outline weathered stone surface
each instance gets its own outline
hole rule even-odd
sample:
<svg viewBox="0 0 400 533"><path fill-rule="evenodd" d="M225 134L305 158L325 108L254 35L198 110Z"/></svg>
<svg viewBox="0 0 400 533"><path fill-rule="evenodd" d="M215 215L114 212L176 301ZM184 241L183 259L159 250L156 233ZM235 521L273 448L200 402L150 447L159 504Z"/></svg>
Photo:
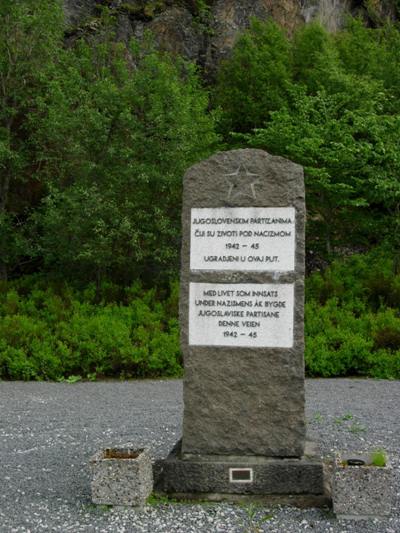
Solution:
<svg viewBox="0 0 400 533"><path fill-rule="evenodd" d="M219 64L221 60L229 56L230 52L238 37L245 29L249 27L251 18L255 17L265 20L271 17L290 33L303 21L300 12L300 6L298 2L294 0L286 0L278 2L271 0L218 0L211 6L211 26L210 37L207 49L207 61L206 65L208 70L212 70Z"/></svg>
<svg viewBox="0 0 400 533"><path fill-rule="evenodd" d="M180 55L192 61L198 62L203 45L204 46L202 33L198 25L196 25L192 15L188 10L182 7L171 7L158 16L147 25L147 29L154 34L160 48L169 52Z"/></svg>
<svg viewBox="0 0 400 533"><path fill-rule="evenodd" d="M90 464L92 475L92 481L91 485L92 495L92 500L95 504L140 506L145 504L146 500L153 490L153 477L151 459L147 449L138 450L122 449L99 450L91 459Z"/></svg>
<svg viewBox="0 0 400 533"><path fill-rule="evenodd" d="M89 16L94 14L96 2L93 0L63 0L63 5L67 23L72 24L78 24L83 22Z"/></svg>
<svg viewBox="0 0 400 533"><path fill-rule="evenodd" d="M282 158L272 156L261 150L245 149L219 153L189 169L184 179L182 226L183 230L180 311L181 339L185 368L184 393L184 415L182 451L185 457L189 454L242 455L253 456L299 457L303 455L305 436L304 407L303 317L304 237L305 214L303 172L300 166ZM188 340L189 282L224 283L228 284L243 283L293 283L295 288L293 346L286 348L192 346ZM254 271L250 272L232 271L190 270L190 231L192 207L295 207L296 216L295 270L278 272Z"/></svg>
<svg viewBox="0 0 400 533"><path fill-rule="evenodd" d="M204 67L208 76L213 76L221 59L227 57L238 37L250 24L250 18L254 16L264 19L271 16L290 33L303 22L299 0L284 0L278 3L271 0L217 0L211 3L210 10L206 13L200 14L196 2L176 2L169 0L162 2L145 2L137 0L115 0L106 2L99 0L64 0L64 8L68 24L74 26L85 23L92 17L98 16L100 12L95 5L107 5L117 16L116 35L117 39L126 41L132 36L141 40L146 30L152 32L159 47L173 53L178 53Z"/></svg>
<svg viewBox="0 0 400 533"><path fill-rule="evenodd" d="M347 0L321 0L317 2L314 0L307 0L303 2L301 11L306 23L317 21L321 23L329 32L335 32L343 28L346 18L350 13L351 2Z"/></svg>
<svg viewBox="0 0 400 533"><path fill-rule="evenodd" d="M180 459L180 443L167 458L155 467L155 487L157 491L176 494L190 494L201 493L215 496L227 494L294 495L321 495L325 494L324 481L324 468L322 463L317 457L311 443L307 443L306 455L299 459L232 456L193 456L184 460ZM230 472L231 468L251 470L252 483L235 482L230 479Z"/></svg>
<svg viewBox="0 0 400 533"><path fill-rule="evenodd" d="M213 78L221 60L227 57L240 34L248 27L252 16L265 20L271 18L284 28L289 35L305 22L318 20L331 32L342 28L348 13L363 17L367 22L398 18L395 2L370 2L367 10L363 4L354 0L281 0L277 2L273 0L217 0L207 3L211 6L208 12L200 14L197 3L193 1L155 0L147 2L140 0L63 0L67 21L70 26L84 25L93 17L99 16L100 11L95 7L107 5L117 16L116 39L128 40L133 34L138 40L142 38L146 30L152 31L160 48L177 53L200 64L209 78Z"/></svg>

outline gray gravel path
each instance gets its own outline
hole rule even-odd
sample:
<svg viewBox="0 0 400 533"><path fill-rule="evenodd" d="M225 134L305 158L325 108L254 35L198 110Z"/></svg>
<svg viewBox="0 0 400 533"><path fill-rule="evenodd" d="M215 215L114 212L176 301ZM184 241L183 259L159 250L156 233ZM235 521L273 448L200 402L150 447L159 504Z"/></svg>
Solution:
<svg viewBox="0 0 400 533"><path fill-rule="evenodd" d="M79 383L75 384L0 382L0 532L113 532L185 533L196 532L253 532L261 531L285 533L308 531L319 532L357 532L400 533L400 381L390 381L335 379L337 380L307 380L307 419L311 435L319 444L324 455L331 455L335 450L366 449L383 446L391 456L396 476L393 514L390 519L354 522L338 521L328 512L316 509L300 510L284 507L272 509L222 504L161 504L148 506L142 510L95 507L90 503L90 479L87 460L93 453L103 447L129 443L135 446L149 445L154 457L165 456L179 438L182 413L182 381L144 381Z"/></svg>

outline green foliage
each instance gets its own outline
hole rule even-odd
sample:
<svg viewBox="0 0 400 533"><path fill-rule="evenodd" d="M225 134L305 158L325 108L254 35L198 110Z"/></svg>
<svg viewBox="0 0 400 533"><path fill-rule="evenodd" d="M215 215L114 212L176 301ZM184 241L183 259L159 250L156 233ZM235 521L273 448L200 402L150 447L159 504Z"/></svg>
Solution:
<svg viewBox="0 0 400 533"><path fill-rule="evenodd" d="M35 196L31 179L37 166L36 150L30 139L33 132L31 119L34 114L36 97L46 91L46 80L52 65L62 47L63 25L61 4L50 0L39 0L35 2L1 2L0 7L0 26L2 30L0 34L0 235L0 279L6 279L8 270L15 268L19 262L29 251L23 247L23 233L21 229L21 221L25 220Z"/></svg>
<svg viewBox="0 0 400 533"><path fill-rule="evenodd" d="M263 530L263 524L264 524L275 517L271 514L266 514L263 507L259 504L251 503L247 505L242 505L243 512L242 529L247 533L258 533Z"/></svg>
<svg viewBox="0 0 400 533"><path fill-rule="evenodd" d="M50 110L41 122L36 134L37 143L44 147L41 155L42 173L47 175L50 191L35 219L41 235L41 253L47 268L61 270L85 281L107 279L127 283L139 276L156 281L165 280L177 267L180 233L180 212L181 178L186 168L196 160L205 156L216 139L213 129L213 117L206 114L207 96L201 90L193 67L148 49L145 54L133 44L130 52L135 68L126 61L127 50L123 45L107 42L92 46L82 42L67 54L57 79L53 81L41 102L44 113Z"/></svg>
<svg viewBox="0 0 400 533"><path fill-rule="evenodd" d="M393 110L398 112L398 98L400 94L400 33L396 26L389 24L377 29L366 28L360 20L349 18L347 24L346 31L339 33L335 40L341 63L345 70L359 77L366 77L373 79L380 80L391 96Z"/></svg>
<svg viewBox="0 0 400 533"><path fill-rule="evenodd" d="M332 261L331 265L322 272L316 272L308 277L306 287L306 300L313 300L323 305L330 299L337 299L340 305L349 303L354 306L356 302L360 302L359 316L366 306L374 311L387 307L395 309L400 309L400 292L398 287L400 282L400 273L396 268L395 250L389 250L385 247L380 246L366 254L355 254L345 259L337 259Z"/></svg>
<svg viewBox="0 0 400 533"><path fill-rule="evenodd" d="M182 175L189 165L209 154L218 139L214 132L215 115L207 112L208 96L201 86L194 66L179 59L157 52L146 37L141 46L134 42L128 45L115 42L112 18L107 8L99 20L98 37L78 40L65 49L63 45L63 17L59 3L42 0L34 3L23 0L0 8L0 24L6 29L0 38L0 278L35 260L45 270L58 271L63 276L84 283L111 279L125 285L137 278L166 281L171 273L177 270L180 233L180 200ZM163 2L142 3L145 9L157 9Z"/></svg>
<svg viewBox="0 0 400 533"><path fill-rule="evenodd" d="M262 124L268 118L271 111L278 109L285 105L290 78L290 65L289 44L282 30L272 21L264 23L256 19L252 19L250 29L241 36L233 50L232 57L224 62L219 72L215 93L215 103L223 109L222 122L223 132L236 131L243 132Z"/></svg>
<svg viewBox="0 0 400 533"><path fill-rule="evenodd" d="M46 283L42 280L28 277L3 286L0 292L0 378L62 380L73 383L82 378L92 380L104 377L140 377L179 376L182 371L179 344L178 301L178 284L174 283L166 290L144 290L138 282L126 288L105 281L97 288L93 283L79 292L62 282ZM364 255L355 255L343 260L336 260L323 272L316 272L307 279L306 288L305 327L306 349L305 354L307 375L327 377L355 375L389 379L400 379L400 293L390 289L400 286L400 272L395 270L395 261L385 249L381 248ZM387 291L377 292L377 279L383 279ZM339 422L351 420L352 414L345 414ZM356 424L350 431L362 431Z"/></svg>
<svg viewBox="0 0 400 533"><path fill-rule="evenodd" d="M71 384L79 382L82 379L81 376L77 375L70 375L65 381L66 383L70 383Z"/></svg>
<svg viewBox="0 0 400 533"><path fill-rule="evenodd" d="M221 69L217 97L223 111L223 123L230 127L234 144L265 149L272 153L286 157L304 166L305 174L308 215L308 241L309 249L330 259L336 250L357 245L365 246L382 241L382 237L399 235L400 214L400 113L398 87L400 32L391 25L376 31L364 29L360 22L353 21L347 29L333 36L317 24L310 24L299 30L292 41L282 35L275 40L277 29L270 23L259 22L244 34L235 47L232 56ZM281 69L275 78L273 68ZM399 238L395 237L394 247L399 245Z"/></svg>
<svg viewBox="0 0 400 533"><path fill-rule="evenodd" d="M341 77L339 70L338 57L333 38L322 26L317 23L312 23L301 28L296 34L294 38L292 47L293 65L292 63L294 81L305 86L310 94L316 94L319 90L337 85Z"/></svg>
<svg viewBox="0 0 400 533"><path fill-rule="evenodd" d="M367 427L358 422L355 422L348 427L348 431L354 434L357 434L362 433L367 431Z"/></svg>
<svg viewBox="0 0 400 533"><path fill-rule="evenodd" d="M336 261L322 273L315 273L308 278L306 288L306 317L305 324L306 346L305 356L307 372L313 376L367 375L379 378L400 378L400 302L399 295L390 291L380 293L376 293L376 281L384 278L386 287L398 287L400 275L393 270L394 260L378 250L365 255L356 255L344 261Z"/></svg>
<svg viewBox="0 0 400 533"><path fill-rule="evenodd" d="M163 506L170 505L171 503L175 503L178 501L174 499L167 496L167 495L155 493L151 493L149 497L147 498L146 503L147 505L154 506Z"/></svg>
<svg viewBox="0 0 400 533"><path fill-rule="evenodd" d="M209 16L210 10L210 4L211 4L213 0L191 0L187 3L189 3L189 7L194 7L196 14L201 17L206 18Z"/></svg>
<svg viewBox="0 0 400 533"><path fill-rule="evenodd" d="M120 376L124 378L137 377L176 376L181 374L181 361L179 347L179 331L177 319L170 315L170 310L176 308L176 291L175 283L161 301L154 290L145 291L137 284L124 290L125 303L103 300L97 303L89 298L91 291L79 293L64 285L45 287L43 282L30 283L30 289L27 289L26 280L21 284L17 283L7 291L0 293L0 377L10 379L64 380L73 384L84 376L91 380L99 377Z"/></svg>
<svg viewBox="0 0 400 533"><path fill-rule="evenodd" d="M26 229L21 221L16 214L9 212L5 205L4 211L0 211L0 270L3 264L3 276L0 272L0 279L7 277L7 272L18 264L22 257L31 251L29 240L26 235Z"/></svg>
<svg viewBox="0 0 400 533"><path fill-rule="evenodd" d="M79 292L62 282L45 283L41 279L27 277L4 286L0 292L0 378L13 379L40 379L63 380L73 383L82 378L92 380L104 377L141 377L178 376L182 371L179 344L178 305L178 284L174 283L166 290L144 290L138 282L126 288L104 281L97 289L94 283ZM306 349L305 354L307 375L327 377L357 375L388 379L400 379L400 293L391 289L400 286L400 273L395 270L395 261L385 249L381 248L364 255L355 255L343 260L336 260L323 272L316 272L307 279L306 288L305 327ZM382 278L387 291L377 292L376 282ZM347 413L339 421L350 420L353 416Z"/></svg>
<svg viewBox="0 0 400 533"><path fill-rule="evenodd" d="M330 254L334 245L339 246L349 242L364 243L368 240L382 238L382 223L400 201L400 181L398 177L400 169L400 116L382 115L379 111L383 94L376 91L376 85L358 85L355 92L349 86L344 92L330 95L323 91L312 97L299 90L293 95L293 107L274 112L266 127L257 130L247 138L251 146L268 149L304 165L309 219L309 236L316 248L321 241ZM353 93L363 92L369 107L362 105L357 110L355 102L360 96ZM376 215L378 208L382 211Z"/></svg>
<svg viewBox="0 0 400 533"><path fill-rule="evenodd" d="M164 0L137 0L134 2L123 2L120 7L121 9L126 11L130 14L137 16L141 16L147 18L153 18L161 9L165 8L165 4Z"/></svg>

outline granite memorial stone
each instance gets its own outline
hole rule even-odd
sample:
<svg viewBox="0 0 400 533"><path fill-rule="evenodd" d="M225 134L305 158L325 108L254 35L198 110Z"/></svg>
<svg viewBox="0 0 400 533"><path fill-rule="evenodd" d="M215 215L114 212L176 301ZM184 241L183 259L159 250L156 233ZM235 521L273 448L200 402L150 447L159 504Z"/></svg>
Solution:
<svg viewBox="0 0 400 533"><path fill-rule="evenodd" d="M303 169L299 165L261 150L244 149L218 153L189 169L184 178L182 224L183 229L180 307L181 343L185 365L183 434L182 441L164 463L161 487L168 492L303 494L321 494L323 490L322 464L318 461L305 459L304 368L303 302L304 298L305 211Z"/></svg>
<svg viewBox="0 0 400 533"><path fill-rule="evenodd" d="M305 434L304 412L303 313L304 271L304 229L305 211L303 173L301 166L258 150L239 150L219 154L191 168L185 176L183 203L183 232L181 290L181 330L185 367L184 394L184 416L182 450L184 454L237 454L288 457L299 457L303 454Z"/></svg>

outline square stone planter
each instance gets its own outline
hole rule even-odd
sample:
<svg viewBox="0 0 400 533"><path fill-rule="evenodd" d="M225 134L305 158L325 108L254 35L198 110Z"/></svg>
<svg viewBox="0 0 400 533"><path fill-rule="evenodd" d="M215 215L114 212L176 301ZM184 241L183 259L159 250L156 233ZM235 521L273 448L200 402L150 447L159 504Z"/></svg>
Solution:
<svg viewBox="0 0 400 533"><path fill-rule="evenodd" d="M356 519L371 518L390 515L391 511L393 490L392 481L393 475L392 468L387 460L386 467L374 466L368 455L356 455L336 456L333 473L332 492L333 510L337 518ZM351 464L357 462L361 464Z"/></svg>
<svg viewBox="0 0 400 533"><path fill-rule="evenodd" d="M138 506L144 505L146 500L153 490L153 479L151 459L147 449L113 448L98 451L90 460L90 465L92 473L92 481L91 485L92 493L92 501L96 504Z"/></svg>

